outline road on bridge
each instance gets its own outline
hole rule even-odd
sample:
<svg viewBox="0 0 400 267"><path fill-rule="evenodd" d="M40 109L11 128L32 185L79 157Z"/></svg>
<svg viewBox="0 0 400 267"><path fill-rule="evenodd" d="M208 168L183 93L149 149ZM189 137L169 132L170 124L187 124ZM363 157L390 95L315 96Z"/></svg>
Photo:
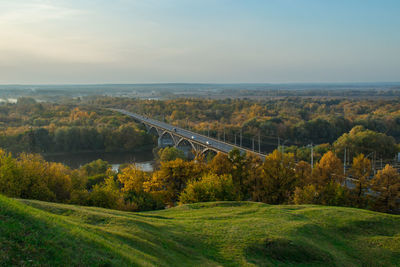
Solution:
<svg viewBox="0 0 400 267"><path fill-rule="evenodd" d="M214 150L225 153L229 153L232 149L237 148L243 153L248 152L255 154L265 159L265 155L259 153L254 151L231 144L212 138L203 135L181 128L159 121L152 119L142 115L130 112L120 109L110 109L116 111L131 117L146 124L154 126L173 133L193 142L198 143L204 146L204 147L208 147Z"/></svg>

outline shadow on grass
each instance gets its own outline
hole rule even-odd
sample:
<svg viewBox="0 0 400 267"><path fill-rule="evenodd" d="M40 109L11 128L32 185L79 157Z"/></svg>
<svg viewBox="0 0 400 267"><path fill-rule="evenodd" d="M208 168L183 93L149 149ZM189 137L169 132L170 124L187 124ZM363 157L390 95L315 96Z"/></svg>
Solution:
<svg viewBox="0 0 400 267"><path fill-rule="evenodd" d="M338 230L347 235L355 235L374 236L378 235L383 236L393 236L398 234L397 225L399 220L392 220L389 218L384 219L380 218L367 218L369 219L355 220L349 222L345 225L338 228Z"/></svg>
<svg viewBox="0 0 400 267"><path fill-rule="evenodd" d="M307 244L299 244L291 240L283 238L267 238L260 244L256 244L247 248L246 253L246 257L248 261L257 265L258 266L269 266L278 264L299 265L316 265L335 266L333 259L329 254L321 250L317 247Z"/></svg>

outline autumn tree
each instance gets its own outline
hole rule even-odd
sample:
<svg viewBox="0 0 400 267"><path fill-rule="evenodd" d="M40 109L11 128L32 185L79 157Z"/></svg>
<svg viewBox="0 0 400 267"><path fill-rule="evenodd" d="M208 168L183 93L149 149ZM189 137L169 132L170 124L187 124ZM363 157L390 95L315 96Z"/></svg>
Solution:
<svg viewBox="0 0 400 267"><path fill-rule="evenodd" d="M82 166L81 168L85 173L87 176L91 176L99 174L105 174L110 167L111 169L111 165L106 161L99 159L94 161L93 161Z"/></svg>
<svg viewBox="0 0 400 267"><path fill-rule="evenodd" d="M299 161L295 166L295 172L296 182L296 186L301 187L310 183L311 179L311 170L312 172L311 165L307 162L303 161Z"/></svg>
<svg viewBox="0 0 400 267"><path fill-rule="evenodd" d="M257 155L248 153L246 156L247 156L247 167L246 169L248 177L247 176L247 181L246 185L249 191L249 195L253 201L261 201L259 192L262 190L263 185L261 180L262 174L263 160Z"/></svg>
<svg viewBox="0 0 400 267"><path fill-rule="evenodd" d="M185 156L183 151L175 147L164 147L166 148L161 148L157 153L158 156L160 161L172 161L178 159L176 158L185 159Z"/></svg>
<svg viewBox="0 0 400 267"><path fill-rule="evenodd" d="M89 205L107 208L116 209L124 209L124 204L123 199L120 193L120 190L117 183L114 178L115 177L110 176L103 183L95 185L90 193L88 201Z"/></svg>
<svg viewBox="0 0 400 267"><path fill-rule="evenodd" d="M376 193L375 198L375 202L374 209L385 212L392 212L399 211L400 205L399 198L400 200L400 175L395 168L387 164L382 170L378 171L374 178L372 179L371 184L371 189Z"/></svg>
<svg viewBox="0 0 400 267"><path fill-rule="evenodd" d="M360 208L366 206L366 198L365 194L368 189L369 185L369 180L372 172L370 160L363 155L365 154L361 154L353 158L353 163L351 167L350 173L355 180L355 187L352 191L352 195L355 206Z"/></svg>
<svg viewBox="0 0 400 267"><path fill-rule="evenodd" d="M11 197L20 197L23 190L29 185L23 180L21 178L19 170L17 166L16 160L12 157L11 153L8 153L0 149L0 193L4 194Z"/></svg>
<svg viewBox="0 0 400 267"><path fill-rule="evenodd" d="M55 201L56 197L55 193L50 190L49 186L50 178L48 172L48 166L42 157L38 155L28 154L23 153L18 157L17 165L20 171L20 180L19 180L21 189L20 196L18 196L22 198L35 199L47 201Z"/></svg>
<svg viewBox="0 0 400 267"><path fill-rule="evenodd" d="M315 166L312 172L310 181L302 187L297 187L294 193L293 200L295 204L312 204L335 205L346 205L348 202L348 189L342 185L344 181L343 168L341 161L333 152L329 151L324 154L319 162Z"/></svg>
<svg viewBox="0 0 400 267"><path fill-rule="evenodd" d="M336 182L338 183L342 183L344 179L342 162L340 160L332 151L328 151L328 152L324 154L320 160L315 166L312 173L312 180L311 182L319 186L323 186L332 183Z"/></svg>
<svg viewBox="0 0 400 267"><path fill-rule="evenodd" d="M288 202L289 199L294 190L296 181L295 174L295 166L294 155L290 153L288 154L283 154L276 149L274 152L266 156L264 163L262 167L262 171L260 179L261 186L253 193L258 200L266 203L275 204L280 204Z"/></svg>
<svg viewBox="0 0 400 267"><path fill-rule="evenodd" d="M159 208L163 207L162 202L151 193L144 190L144 184L151 180L151 174L147 172L141 171L136 165L132 164L121 170L117 177L122 186L121 190L124 195L125 203L125 209L136 211L143 210L150 210Z"/></svg>
<svg viewBox="0 0 400 267"><path fill-rule="evenodd" d="M161 162L161 166L159 170L153 173L152 179L148 182L144 184L145 186L145 190L149 192L152 191L157 191L163 195L164 200L166 204L170 205L174 205L178 200L180 194L186 186L187 182L194 179L199 179L205 171L203 164L199 164L194 161L185 161L179 158L173 161Z"/></svg>
<svg viewBox="0 0 400 267"><path fill-rule="evenodd" d="M233 166L227 155L222 153L217 153L217 154L208 165L208 167L212 173L219 175L230 174L232 170Z"/></svg>
<svg viewBox="0 0 400 267"><path fill-rule="evenodd" d="M398 150L396 143L394 138L385 134L366 129L362 126L359 125L352 128L349 133L345 133L334 142L334 147L339 155L343 155L345 149L356 155L363 153L364 154L368 154L372 152L376 152L377 156L381 157L385 159L392 158Z"/></svg>
<svg viewBox="0 0 400 267"><path fill-rule="evenodd" d="M190 181L180 196L179 201L181 204L188 203L204 202L215 201L231 201L237 199L231 175L219 175L211 173L207 173L199 180L194 180Z"/></svg>
<svg viewBox="0 0 400 267"><path fill-rule="evenodd" d="M48 187L55 195L55 202L66 202L70 199L72 190L71 169L66 166L60 163L48 163L46 175L48 175Z"/></svg>
<svg viewBox="0 0 400 267"><path fill-rule="evenodd" d="M233 182L235 186L236 190L236 194L237 194L239 199L245 199L248 194L248 183L247 181L248 177L247 166L247 162L246 155L242 153L237 149L235 148L228 153L228 158L231 163L232 168L230 173L232 176Z"/></svg>

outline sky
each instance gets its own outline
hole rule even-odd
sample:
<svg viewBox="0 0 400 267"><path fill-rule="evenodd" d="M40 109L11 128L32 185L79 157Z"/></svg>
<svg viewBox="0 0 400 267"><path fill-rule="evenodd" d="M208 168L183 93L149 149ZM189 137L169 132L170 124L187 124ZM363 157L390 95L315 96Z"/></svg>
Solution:
<svg viewBox="0 0 400 267"><path fill-rule="evenodd" d="M286 83L309 82L400 82L400 0L112 0L0 0L0 84L62 84L107 83L162 83L166 82L201 83Z"/></svg>

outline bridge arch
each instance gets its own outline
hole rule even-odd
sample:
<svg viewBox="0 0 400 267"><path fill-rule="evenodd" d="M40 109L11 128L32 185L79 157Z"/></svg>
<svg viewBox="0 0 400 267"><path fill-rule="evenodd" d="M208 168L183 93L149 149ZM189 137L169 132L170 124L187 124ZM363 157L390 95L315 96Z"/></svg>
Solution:
<svg viewBox="0 0 400 267"><path fill-rule="evenodd" d="M165 131L159 136L158 141L158 145L161 147L171 146L175 146L175 140L172 134L168 131Z"/></svg>
<svg viewBox="0 0 400 267"><path fill-rule="evenodd" d="M175 147L181 150L182 150L187 158L191 159L195 158L195 156L197 152L197 150L195 146L190 140L183 138L181 138L177 143Z"/></svg>
<svg viewBox="0 0 400 267"><path fill-rule="evenodd" d="M148 129L148 133L151 134L153 134L159 136L159 132L157 128L153 126L150 126Z"/></svg>
<svg viewBox="0 0 400 267"><path fill-rule="evenodd" d="M217 155L218 151L214 149L207 147L203 149L200 153L201 156L205 158L203 159L210 160Z"/></svg>

